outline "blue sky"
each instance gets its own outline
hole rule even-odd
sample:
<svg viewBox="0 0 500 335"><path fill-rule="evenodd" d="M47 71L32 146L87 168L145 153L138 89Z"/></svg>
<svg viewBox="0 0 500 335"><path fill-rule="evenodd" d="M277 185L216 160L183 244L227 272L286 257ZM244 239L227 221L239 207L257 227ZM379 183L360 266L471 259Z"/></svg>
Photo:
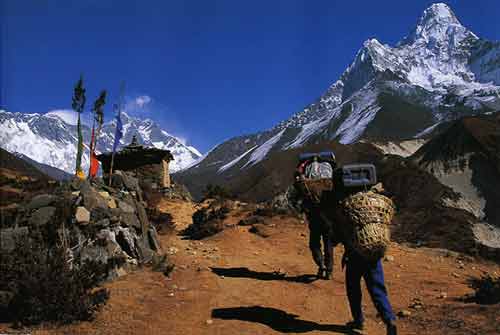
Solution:
<svg viewBox="0 0 500 335"><path fill-rule="evenodd" d="M333 83L351 62L356 52L366 39L375 37L383 43L394 44L408 33L422 13L433 1L402 0L357 1L269 0L185 1L78 0L0 0L0 106L10 111L39 112L70 108L72 88L79 75L83 73L89 101L93 101L102 88L108 89L111 102L116 100L121 80L126 81L126 94L133 113L159 121L165 129L183 138L203 152L230 137L269 128L311 103ZM447 1L464 25L483 38L500 40L500 0L458 0ZM139 96L149 101L140 105L134 103ZM112 113L108 103L107 116Z"/></svg>

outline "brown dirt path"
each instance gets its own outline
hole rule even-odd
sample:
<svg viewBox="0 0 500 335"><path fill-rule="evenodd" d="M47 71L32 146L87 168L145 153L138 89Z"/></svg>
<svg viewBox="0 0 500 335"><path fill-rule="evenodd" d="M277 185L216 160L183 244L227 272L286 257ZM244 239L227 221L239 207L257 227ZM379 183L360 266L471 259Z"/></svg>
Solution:
<svg viewBox="0 0 500 335"><path fill-rule="evenodd" d="M106 285L111 291L110 301L93 322L85 322L56 328L51 326L47 329L38 326L31 334L272 334L341 334L347 332L343 326L350 318L344 287L344 275L340 268L341 248L337 248L334 278L330 281L321 280L309 282L307 274L315 274L315 269L307 245L308 235L307 228L296 219L275 217L270 219L270 237L264 238L248 232L248 227L234 226L217 235L202 241L183 240L178 236L162 236L162 244L177 266L171 279L145 268ZM491 335L500 333L500 314L498 306L482 306L458 300L471 291L465 282L469 275L479 276L483 271L500 271L499 265L464 259L440 250L414 249L394 244L389 253L395 259L384 264L391 301L396 312L407 308L411 313L410 317L398 320L400 334L474 334ZM172 214L180 229L191 223L192 204L178 202L162 203L162 208ZM365 290L364 301L367 324L366 334L380 335L386 333ZM235 224L244 215L245 211L237 211L226 223ZM422 301L424 307L417 309L408 308L416 297ZM0 333L13 331L3 328L0 324Z"/></svg>

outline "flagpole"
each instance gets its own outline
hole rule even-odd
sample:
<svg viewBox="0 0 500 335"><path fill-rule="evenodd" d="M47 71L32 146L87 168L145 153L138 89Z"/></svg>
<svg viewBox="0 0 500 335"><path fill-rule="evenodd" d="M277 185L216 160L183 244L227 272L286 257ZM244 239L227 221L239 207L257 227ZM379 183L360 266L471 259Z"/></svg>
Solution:
<svg viewBox="0 0 500 335"><path fill-rule="evenodd" d="M111 187L112 177L114 161L115 153L113 150L111 161L109 175L109 187Z"/></svg>
<svg viewBox="0 0 500 335"><path fill-rule="evenodd" d="M109 186L111 187L114 162L114 161L116 150L118 146L119 142L117 144L117 133L115 133L115 142L113 146L113 150L111 159L109 175ZM120 125L121 123L121 111L123 103L125 86L125 82L123 80L120 86L120 93L118 105L118 117L120 120ZM117 123L116 127L118 128L119 126L118 122L119 120L117 118ZM120 137L121 138L122 134Z"/></svg>
<svg viewBox="0 0 500 335"><path fill-rule="evenodd" d="M93 117L93 121L91 138L89 150L90 150L89 159L89 163L88 179L91 179L91 175L92 159L94 143L95 119L95 111L94 109Z"/></svg>
<svg viewBox="0 0 500 335"><path fill-rule="evenodd" d="M116 149L114 145L113 148L111 160L109 174L109 182L108 180L109 187L111 187L112 179L113 168ZM120 112L120 107L117 107L118 115L119 117L121 110ZM115 140L116 142L116 137L117 135L115 131L115 133ZM117 123L116 127L118 127L118 121L117 119ZM115 106L116 108L116 105Z"/></svg>

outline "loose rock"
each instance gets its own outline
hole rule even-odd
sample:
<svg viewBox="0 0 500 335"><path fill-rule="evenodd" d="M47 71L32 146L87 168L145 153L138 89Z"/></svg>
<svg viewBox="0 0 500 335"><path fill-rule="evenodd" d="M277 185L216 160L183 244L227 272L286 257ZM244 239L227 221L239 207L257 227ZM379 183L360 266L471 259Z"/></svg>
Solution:
<svg viewBox="0 0 500 335"><path fill-rule="evenodd" d="M51 206L49 207L44 207L40 208L33 213L29 221L30 226L39 226L37 227L43 226L47 224L53 220L56 212L56 208Z"/></svg>
<svg viewBox="0 0 500 335"><path fill-rule="evenodd" d="M27 207L27 209L31 210L49 206L50 205L57 201L58 198L56 196L47 194L42 194L34 197L31 200Z"/></svg>
<svg viewBox="0 0 500 335"><path fill-rule="evenodd" d="M119 201L118 203L118 207L124 212L130 214L136 213L135 212L135 208L131 205L123 201Z"/></svg>
<svg viewBox="0 0 500 335"><path fill-rule="evenodd" d="M77 222L77 223L84 224L88 224L90 221L90 213L85 207L81 206L80 206L76 208L75 218Z"/></svg>

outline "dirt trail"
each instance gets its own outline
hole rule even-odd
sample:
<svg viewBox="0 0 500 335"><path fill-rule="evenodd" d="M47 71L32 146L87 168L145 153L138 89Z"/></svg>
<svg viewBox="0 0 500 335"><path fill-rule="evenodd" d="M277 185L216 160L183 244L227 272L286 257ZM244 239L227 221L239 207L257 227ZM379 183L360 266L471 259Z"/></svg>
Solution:
<svg viewBox="0 0 500 335"><path fill-rule="evenodd" d="M111 291L111 299L94 321L47 329L37 328L32 334L276 334L285 333L334 334L349 333L343 326L350 318L344 287L344 274L340 268L341 247L336 249L334 279L312 281L315 270L307 247L308 235L307 228L296 219L275 217L269 219L269 238L263 238L248 231L248 227L235 226L203 241L182 240L180 236L162 236L162 244L177 266L171 279L145 268L106 285ZM500 330L500 314L497 306L482 306L458 300L471 291L465 283L469 275L479 276L484 271L500 271L499 265L473 262L439 250L413 249L394 244L389 253L394 259L384 263L389 294L396 312L406 309L412 313L409 317L398 320L400 334L498 334ZM162 204L162 209L172 213L179 230L190 224L194 206L188 203L171 202ZM364 301L367 324L366 334L386 334L368 295L364 290ZM233 214L227 223L234 224L246 214L242 211ZM421 300L423 307L409 308L416 297Z"/></svg>

